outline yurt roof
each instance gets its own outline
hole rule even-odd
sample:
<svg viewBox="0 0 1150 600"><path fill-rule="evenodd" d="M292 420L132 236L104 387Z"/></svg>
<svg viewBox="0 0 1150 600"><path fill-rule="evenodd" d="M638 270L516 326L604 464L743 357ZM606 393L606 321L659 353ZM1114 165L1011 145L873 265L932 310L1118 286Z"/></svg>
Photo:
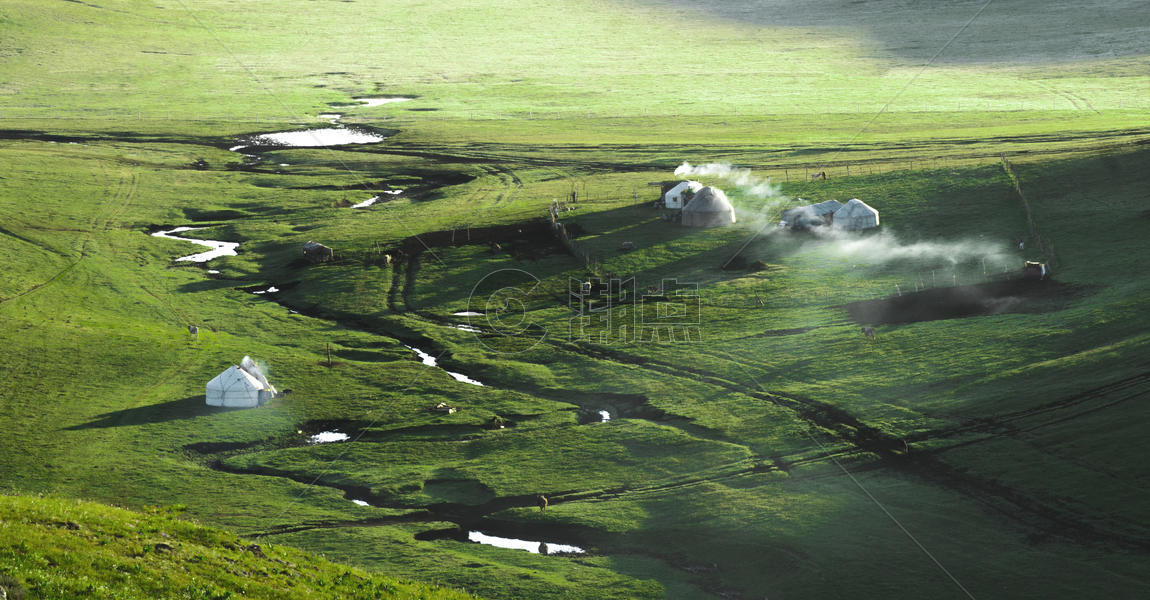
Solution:
<svg viewBox="0 0 1150 600"><path fill-rule="evenodd" d="M258 380L264 388L271 387L267 379L261 368L248 356L244 356L240 364L240 368Z"/></svg>
<svg viewBox="0 0 1150 600"><path fill-rule="evenodd" d="M229 390L238 385L248 389L259 390L266 388L258 378L237 366L231 366L211 380L206 386L211 389Z"/></svg>
<svg viewBox="0 0 1150 600"><path fill-rule="evenodd" d="M697 191L703 187L702 183L690 180L686 180L679 183L670 189L666 194L678 194L687 189L691 189L693 191Z"/></svg>
<svg viewBox="0 0 1150 600"><path fill-rule="evenodd" d="M683 210L686 212L724 212L733 211L732 205L722 190L711 186L706 186L697 191L692 199Z"/></svg>
<svg viewBox="0 0 1150 600"><path fill-rule="evenodd" d="M832 199L810 205L810 207L816 215L820 215L837 212L844 204Z"/></svg>
<svg viewBox="0 0 1150 600"><path fill-rule="evenodd" d="M835 219L862 216L870 214L877 216L878 212L877 210L858 199L854 198L849 200L842 208L835 213Z"/></svg>

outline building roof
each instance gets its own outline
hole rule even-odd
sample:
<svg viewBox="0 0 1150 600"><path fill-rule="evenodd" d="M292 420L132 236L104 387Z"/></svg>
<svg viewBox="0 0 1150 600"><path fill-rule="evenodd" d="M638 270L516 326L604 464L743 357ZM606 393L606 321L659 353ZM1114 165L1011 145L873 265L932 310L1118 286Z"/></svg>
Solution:
<svg viewBox="0 0 1150 600"><path fill-rule="evenodd" d="M873 215L877 222L878 215L878 211L856 198L850 200L845 204L839 210L835 212L835 219L869 216Z"/></svg>
<svg viewBox="0 0 1150 600"><path fill-rule="evenodd" d="M697 191L692 199L683 210L687 212L715 213L720 212L731 212L733 216L733 207L723 191L717 188L710 186L706 186Z"/></svg>
<svg viewBox="0 0 1150 600"><path fill-rule="evenodd" d="M237 366L231 366L211 380L206 386L208 390L214 390L224 392L228 392L238 390L250 390L257 391L265 388L258 378Z"/></svg>
<svg viewBox="0 0 1150 600"><path fill-rule="evenodd" d="M697 191L704 187L701 183L689 180L685 180L680 182L667 191L665 195L677 195L688 189L692 191Z"/></svg>
<svg viewBox="0 0 1150 600"><path fill-rule="evenodd" d="M826 214L833 214L843 207L843 204L834 199L821 202L815 204L809 205L815 215L820 216Z"/></svg>

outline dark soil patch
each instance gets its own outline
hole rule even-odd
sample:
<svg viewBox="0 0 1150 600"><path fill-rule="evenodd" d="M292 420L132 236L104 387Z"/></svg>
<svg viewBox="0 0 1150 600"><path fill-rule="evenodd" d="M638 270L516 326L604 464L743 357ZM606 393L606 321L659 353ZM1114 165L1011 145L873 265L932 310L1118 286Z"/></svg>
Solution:
<svg viewBox="0 0 1150 600"><path fill-rule="evenodd" d="M817 328L815 327L800 327L802 328L768 330L756 335L762 337L777 337L802 334Z"/></svg>
<svg viewBox="0 0 1150 600"><path fill-rule="evenodd" d="M252 442L201 442L188 444L184 446L185 449L199 454L212 454L237 451L254 447L262 443L261 441L254 441Z"/></svg>
<svg viewBox="0 0 1150 600"><path fill-rule="evenodd" d="M551 254L566 251L552 233L546 221L539 219L518 224L465 228L428 232L404 239L399 246L399 253L408 256L419 253L428 248L461 246L479 244L491 246L493 250L507 252L517 259L534 259Z"/></svg>
<svg viewBox="0 0 1150 600"><path fill-rule="evenodd" d="M193 222L200 222L223 221L239 219L252 216L251 214L243 211L229 209L211 210L204 210L192 208L186 208L182 210L187 220Z"/></svg>
<svg viewBox="0 0 1150 600"><path fill-rule="evenodd" d="M1037 313L1058 310L1084 294L1084 288L1049 280L1013 279L973 285L937 288L874 300L855 302L844 306L851 318L858 323L872 325L917 322L1010 313Z"/></svg>

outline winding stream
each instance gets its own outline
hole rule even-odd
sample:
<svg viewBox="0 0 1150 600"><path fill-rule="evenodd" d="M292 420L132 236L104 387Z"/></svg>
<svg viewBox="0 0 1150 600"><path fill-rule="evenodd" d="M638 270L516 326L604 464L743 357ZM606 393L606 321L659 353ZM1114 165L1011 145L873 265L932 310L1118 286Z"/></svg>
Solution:
<svg viewBox="0 0 1150 600"><path fill-rule="evenodd" d="M424 365L433 366L438 366L438 360L428 353L412 346L405 345L405 347L413 351L421 360ZM460 373L448 371L445 370L451 377L461 382L479 386L484 386L484 384L478 381Z"/></svg>
<svg viewBox="0 0 1150 600"><path fill-rule="evenodd" d="M537 554L583 554L587 552L582 548L571 545L502 537L489 535L477 530L470 530L468 534L468 541L503 548L524 550Z"/></svg>
<svg viewBox="0 0 1150 600"><path fill-rule="evenodd" d="M151 234L152 236L188 242L211 248L211 250L173 259L178 262L190 262L203 263L221 256L233 256L237 255L238 242L230 242L189 238L178 236L172 234L203 229L203 227L194 227L183 226L157 231Z"/></svg>

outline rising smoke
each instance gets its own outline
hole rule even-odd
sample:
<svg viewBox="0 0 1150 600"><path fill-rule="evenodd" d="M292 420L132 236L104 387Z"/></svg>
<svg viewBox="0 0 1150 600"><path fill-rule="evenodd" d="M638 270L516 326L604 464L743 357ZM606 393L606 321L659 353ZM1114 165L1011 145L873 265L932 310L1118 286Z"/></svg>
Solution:
<svg viewBox="0 0 1150 600"><path fill-rule="evenodd" d="M781 192L781 186L772 183L769 178L756 177L750 169L734 167L725 163L711 163L695 166L685 162L675 169L674 174L680 177L717 177L733 185L733 188L725 190L732 202L739 223L758 228L777 220L778 213L791 202L790 198Z"/></svg>
<svg viewBox="0 0 1150 600"><path fill-rule="evenodd" d="M825 227L815 227L810 230L816 238L804 250L828 252L843 259L873 265L878 265L899 261L915 261L941 263L952 265L980 261L994 265L1007 264L1011 258L1007 253L1005 244L973 240L903 242L894 231L884 227L880 232L864 234ZM759 229L761 234L769 235L779 230L775 227L762 227L779 222L780 211L797 206L794 200L781 191L781 186L771 183L770 179L756 176L748 169L733 166L727 163L713 163L694 165L684 161L673 173L680 177L716 177L734 186L732 190L727 190L740 224Z"/></svg>
<svg viewBox="0 0 1150 600"><path fill-rule="evenodd" d="M872 266L901 261L913 261L953 265L983 261L995 266L1008 263L1010 257L1007 253L1005 244L977 240L925 241L903 242L896 233L888 229L872 234L864 234L825 227L811 229L815 237L818 251L826 252L843 259Z"/></svg>

